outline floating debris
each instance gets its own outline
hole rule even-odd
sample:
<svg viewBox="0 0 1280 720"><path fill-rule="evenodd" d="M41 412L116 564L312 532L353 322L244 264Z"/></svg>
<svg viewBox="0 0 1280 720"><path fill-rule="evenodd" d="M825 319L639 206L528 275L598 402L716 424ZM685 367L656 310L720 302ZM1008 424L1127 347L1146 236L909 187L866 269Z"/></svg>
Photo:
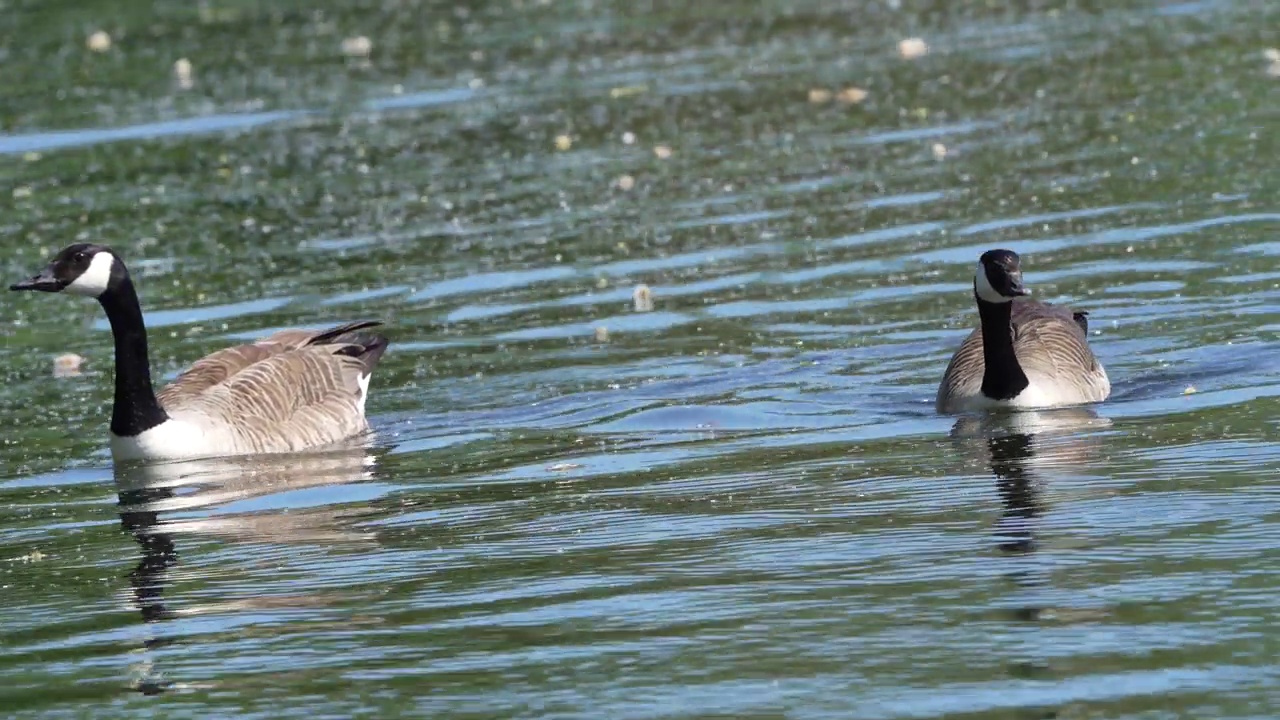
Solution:
<svg viewBox="0 0 1280 720"><path fill-rule="evenodd" d="M868 92L864 89L855 86L846 88L840 91L836 96L837 101L846 104L858 104L864 101L868 96Z"/></svg>
<svg viewBox="0 0 1280 720"><path fill-rule="evenodd" d="M639 284L633 291L633 307L636 312L648 312L654 310L654 303L651 290L647 285Z"/></svg>
<svg viewBox="0 0 1280 720"><path fill-rule="evenodd" d="M833 95L831 91L824 88L811 88L808 92L808 101L812 104L824 104L830 101Z"/></svg>
<svg viewBox="0 0 1280 720"><path fill-rule="evenodd" d="M560 472L577 469L584 467L583 464L567 462L558 462L560 463L555 463L546 467L547 471Z"/></svg>
<svg viewBox="0 0 1280 720"><path fill-rule="evenodd" d="M1183 391L1182 395L1189 395L1197 393L1198 391L1196 387L1192 385L1188 385Z"/></svg>
<svg viewBox="0 0 1280 720"><path fill-rule="evenodd" d="M609 338L609 332L607 326L596 326L593 332L595 342L600 343L608 342Z"/></svg>
<svg viewBox="0 0 1280 720"><path fill-rule="evenodd" d="M1280 48L1269 48L1263 51L1264 58L1268 61L1268 66L1266 70L1267 74L1274 77L1280 77Z"/></svg>
<svg viewBox="0 0 1280 720"><path fill-rule="evenodd" d="M23 199L31 197L33 193L33 189L29 186L17 186L11 192L11 194L14 199Z"/></svg>
<svg viewBox="0 0 1280 720"><path fill-rule="evenodd" d="M898 45L898 50L901 57L908 60L920 58L928 54L929 48L926 42L922 38L914 37L901 40Z"/></svg>
<svg viewBox="0 0 1280 720"><path fill-rule="evenodd" d="M372 46L372 42L367 36L355 36L342 39L341 45L341 51L343 55L352 58L366 58L371 54Z"/></svg>
<svg viewBox="0 0 1280 720"><path fill-rule="evenodd" d="M83 357L74 353L64 353L54 358L53 376L60 378L77 376L82 374Z"/></svg>
<svg viewBox="0 0 1280 720"><path fill-rule="evenodd" d="M948 153L947 147L941 143L934 143L931 147L931 151L935 160L941 160L945 159Z"/></svg>
<svg viewBox="0 0 1280 720"><path fill-rule="evenodd" d="M616 185L620 190L627 191L633 189L635 185L635 181L634 177L628 174L624 174L618 178Z"/></svg>
<svg viewBox="0 0 1280 720"><path fill-rule="evenodd" d="M177 84L180 89L187 90L192 88L194 83L193 78L193 68L191 62L186 58L181 58L174 62L173 71L174 77Z"/></svg>
<svg viewBox="0 0 1280 720"><path fill-rule="evenodd" d="M112 38L106 31L98 30L88 36L86 40L86 46L91 52L103 53L109 51L112 46Z"/></svg>
<svg viewBox="0 0 1280 720"><path fill-rule="evenodd" d="M610 97L615 99L642 94L648 91L648 85L638 85L624 86L611 88L610 93Z"/></svg>
<svg viewBox="0 0 1280 720"><path fill-rule="evenodd" d="M657 158L666 160L673 155L673 151L669 146L663 145L659 145L654 148L654 153Z"/></svg>
<svg viewBox="0 0 1280 720"><path fill-rule="evenodd" d="M554 142L555 148L559 151L566 151L570 149L572 145L572 138L568 135L561 134L555 137Z"/></svg>
<svg viewBox="0 0 1280 720"><path fill-rule="evenodd" d="M635 143L637 139L636 135L632 132L628 131L623 133L622 138L623 143L627 145L631 145Z"/></svg>

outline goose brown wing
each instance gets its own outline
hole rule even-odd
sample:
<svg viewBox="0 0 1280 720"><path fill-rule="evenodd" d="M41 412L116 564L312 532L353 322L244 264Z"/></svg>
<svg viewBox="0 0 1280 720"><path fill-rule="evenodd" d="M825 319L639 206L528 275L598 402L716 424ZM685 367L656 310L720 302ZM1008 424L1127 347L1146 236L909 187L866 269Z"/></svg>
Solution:
<svg viewBox="0 0 1280 720"><path fill-rule="evenodd" d="M291 352L307 346L311 343L379 324L375 322L357 322L322 330L285 329L251 343L226 348L215 352L197 361L156 394L162 406L169 411L179 410L202 396L205 392L253 366L285 353Z"/></svg>
<svg viewBox="0 0 1280 720"><path fill-rule="evenodd" d="M358 355L344 353L350 346L339 344L306 345L279 352L247 366L197 395L187 396L178 411L180 417L206 427L221 428L230 435L237 449L258 452L275 452L301 449L322 445L348 437L366 428L362 406L363 390L359 379L368 373L365 363Z"/></svg>
<svg viewBox="0 0 1280 720"><path fill-rule="evenodd" d="M1110 384L1105 372L1089 346L1084 332L1069 310L1044 305L1041 311L1013 318L1014 350L1023 371L1033 383L1038 381L1047 385L1070 387L1079 398L1086 401L1099 401L1109 396Z"/></svg>
<svg viewBox="0 0 1280 720"><path fill-rule="evenodd" d="M948 408L954 399L974 396L980 393L985 369L981 327L973 330L965 339L952 357L945 371L936 396L935 405L941 412Z"/></svg>

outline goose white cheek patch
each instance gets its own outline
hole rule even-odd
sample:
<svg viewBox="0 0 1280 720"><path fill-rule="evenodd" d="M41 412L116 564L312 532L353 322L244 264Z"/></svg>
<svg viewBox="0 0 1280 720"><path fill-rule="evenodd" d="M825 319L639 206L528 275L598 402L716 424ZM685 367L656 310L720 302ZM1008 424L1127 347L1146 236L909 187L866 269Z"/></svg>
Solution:
<svg viewBox="0 0 1280 720"><path fill-rule="evenodd" d="M84 272L65 288L64 292L87 296L96 298L106 291L110 282L112 268L115 260L111 253L99 252L93 258L89 266Z"/></svg>
<svg viewBox="0 0 1280 720"><path fill-rule="evenodd" d="M977 265L975 273L975 289L979 298L987 302L998 303L1012 302L1012 298L1006 297L997 292L990 283L984 266L980 261Z"/></svg>

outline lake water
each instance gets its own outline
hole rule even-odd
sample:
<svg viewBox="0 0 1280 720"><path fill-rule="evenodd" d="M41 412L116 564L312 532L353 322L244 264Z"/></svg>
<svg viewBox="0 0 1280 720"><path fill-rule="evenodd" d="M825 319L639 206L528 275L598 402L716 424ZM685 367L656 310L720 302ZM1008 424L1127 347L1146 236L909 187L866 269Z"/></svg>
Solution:
<svg viewBox="0 0 1280 720"><path fill-rule="evenodd" d="M101 310L85 299L8 294L0 307L4 477L0 481L0 713L7 717L906 718L1270 718L1280 715L1278 408L1280 301L1280 3L1258 0L979 3L809 0L706 4L596 0L317 2L230 0L54 4L17 0L0 12L0 189L6 282L30 275L59 247L81 238L115 246L138 277L158 374L167 379L204 353L281 328L381 318L393 343L372 385L370 446L302 458L211 463L179 473L113 467L106 449L112 344ZM1113 398L1098 407L997 418L936 416L932 396L950 353L976 321L969 285L976 256L992 246L1019 250L1035 295L1090 311L1092 343L1114 382ZM70 351L86 357L83 375L54 378L53 356ZM103 53L85 46L98 28L113 39ZM190 89L172 71L179 57L191 61ZM634 289L648 286L654 307L636 310Z"/></svg>

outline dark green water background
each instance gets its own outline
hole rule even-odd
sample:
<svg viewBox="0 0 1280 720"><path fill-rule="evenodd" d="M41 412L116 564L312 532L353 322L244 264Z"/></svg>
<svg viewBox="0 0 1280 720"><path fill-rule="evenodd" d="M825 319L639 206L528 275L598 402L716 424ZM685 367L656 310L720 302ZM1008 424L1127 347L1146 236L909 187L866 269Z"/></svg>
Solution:
<svg viewBox="0 0 1280 720"><path fill-rule="evenodd" d="M79 238L114 245L135 271L150 325L157 374L167 378L206 352L280 327L382 318L394 343L372 385L373 462L309 461L271 472L229 466L163 491L114 473L106 449L111 344L100 309L83 299L6 294L0 307L3 437L0 454L0 713L7 717L908 718L1274 718L1280 711L1278 412L1280 261L1280 70L1265 51L1280 46L1280 2L937 2L517 0L469 2L7 1L0 5L0 268L13 280L36 271L49 253ZM1021 251L1036 295L1085 307L1116 394L1092 413L1039 413L1010 424L937 417L930 402L948 355L975 320L968 284L977 254L996 245ZM55 379L52 358L66 351L86 356L84 375ZM365 35L369 58L344 57L342 39ZM897 42L918 35L928 55L904 60ZM114 39L108 52L88 51L85 38L100 28ZM632 289L650 286L655 309L635 312ZM171 68L189 58L194 84L181 89Z"/></svg>

